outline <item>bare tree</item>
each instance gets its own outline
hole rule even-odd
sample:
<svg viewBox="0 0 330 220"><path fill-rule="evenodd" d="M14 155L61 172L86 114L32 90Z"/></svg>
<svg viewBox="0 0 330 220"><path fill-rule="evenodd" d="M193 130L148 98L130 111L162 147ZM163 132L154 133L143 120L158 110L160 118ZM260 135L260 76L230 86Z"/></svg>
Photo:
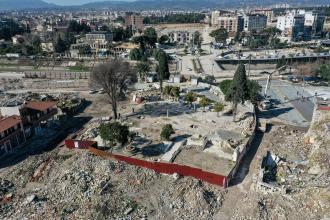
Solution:
<svg viewBox="0 0 330 220"><path fill-rule="evenodd" d="M109 101L112 107L113 115L116 120L118 115L117 107L119 98L123 96L126 89L129 84L136 82L136 74L132 70L128 62L124 62L123 60L119 59L114 59L109 62L100 64L94 68L91 77L91 82L93 85L97 85L103 88L104 92L108 95Z"/></svg>

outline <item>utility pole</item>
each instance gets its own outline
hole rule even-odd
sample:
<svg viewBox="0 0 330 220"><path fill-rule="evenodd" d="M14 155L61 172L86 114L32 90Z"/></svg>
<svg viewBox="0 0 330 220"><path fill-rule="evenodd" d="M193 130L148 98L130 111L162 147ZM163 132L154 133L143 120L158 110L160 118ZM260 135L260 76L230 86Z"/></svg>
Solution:
<svg viewBox="0 0 330 220"><path fill-rule="evenodd" d="M250 77L250 75L251 67L250 69L251 63L251 54L249 54L249 60L248 73L248 77Z"/></svg>

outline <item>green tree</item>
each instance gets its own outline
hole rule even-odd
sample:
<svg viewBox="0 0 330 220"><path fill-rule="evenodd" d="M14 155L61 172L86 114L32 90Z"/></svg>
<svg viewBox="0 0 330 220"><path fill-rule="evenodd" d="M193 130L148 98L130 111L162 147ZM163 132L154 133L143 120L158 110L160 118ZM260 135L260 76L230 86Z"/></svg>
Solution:
<svg viewBox="0 0 330 220"><path fill-rule="evenodd" d="M163 44L167 43L169 41L169 37L167 35L163 35L158 39L158 43Z"/></svg>
<svg viewBox="0 0 330 220"><path fill-rule="evenodd" d="M210 105L211 101L207 98L205 96L201 98L199 102L199 103L204 109L205 112L205 107L209 105Z"/></svg>
<svg viewBox="0 0 330 220"><path fill-rule="evenodd" d="M208 75L204 78L203 82L210 84L213 84L215 81L216 80L214 76L212 75Z"/></svg>
<svg viewBox="0 0 330 220"><path fill-rule="evenodd" d="M248 99L252 102L250 103L256 104L256 103L258 99L259 93L260 93L262 88L258 82L254 80L248 80Z"/></svg>
<svg viewBox="0 0 330 220"><path fill-rule="evenodd" d="M91 30L90 26L89 26L85 23L78 23L77 21L73 20L71 21L70 21L67 31L69 32L78 33L82 33L80 32L85 33L90 32Z"/></svg>
<svg viewBox="0 0 330 220"><path fill-rule="evenodd" d="M163 91L165 95L171 95L171 92L172 86L167 85L164 87L164 91Z"/></svg>
<svg viewBox="0 0 330 220"><path fill-rule="evenodd" d="M184 101L189 102L191 104L195 101L197 100L197 96L192 92L191 91L187 93L184 97Z"/></svg>
<svg viewBox="0 0 330 220"><path fill-rule="evenodd" d="M33 35L32 38L31 43L34 49L37 53L41 53L42 50L41 45L41 40L39 36L35 35Z"/></svg>
<svg viewBox="0 0 330 220"><path fill-rule="evenodd" d="M0 39L11 40L12 37L18 34L22 34L26 31L24 27L20 24L11 19L1 19L0 26Z"/></svg>
<svg viewBox="0 0 330 220"><path fill-rule="evenodd" d="M172 87L170 92L172 96L178 98L180 95L180 87L174 86Z"/></svg>
<svg viewBox="0 0 330 220"><path fill-rule="evenodd" d="M234 75L232 83L230 88L229 95L227 98L233 103L233 110L234 120L235 122L237 110L237 106L239 103L244 104L244 102L248 99L249 95L248 90L248 81L246 76L246 72L244 64L239 64L239 65Z"/></svg>
<svg viewBox="0 0 330 220"><path fill-rule="evenodd" d="M106 25L102 25L100 28L101 31L109 31L110 30L108 26Z"/></svg>
<svg viewBox="0 0 330 220"><path fill-rule="evenodd" d="M144 33L145 39L147 42L149 46L154 47L156 42L157 42L157 33L155 29L151 27L150 27L146 29L145 28Z"/></svg>
<svg viewBox="0 0 330 220"><path fill-rule="evenodd" d="M163 126L160 136L162 140L170 141L168 140L170 140L170 136L175 133L175 132L171 124L167 124Z"/></svg>
<svg viewBox="0 0 330 220"><path fill-rule="evenodd" d="M56 53L64 53L66 51L67 47L66 43L65 42L61 37L59 34L58 36L54 46L54 49Z"/></svg>
<svg viewBox="0 0 330 220"><path fill-rule="evenodd" d="M135 48L131 50L129 54L129 56L131 60L135 60L140 61L142 59L143 55L142 51L140 49L136 48Z"/></svg>
<svg viewBox="0 0 330 220"><path fill-rule="evenodd" d="M226 41L227 37L228 39L228 33L226 29L224 28L219 28L219 29L212 31L209 35L214 38L216 42L220 43L224 43L225 45Z"/></svg>
<svg viewBox="0 0 330 220"><path fill-rule="evenodd" d="M205 17L205 14L201 13L184 13L180 14L171 14L163 16L157 16L145 17L143 23L146 24L151 24L168 23L172 24L183 23L198 23L202 21Z"/></svg>
<svg viewBox="0 0 330 220"><path fill-rule="evenodd" d="M217 112L217 117L219 117L219 112L223 111L225 106L224 104L220 103L215 103L214 107L214 111Z"/></svg>
<svg viewBox="0 0 330 220"><path fill-rule="evenodd" d="M138 64L137 62L136 69L139 74L140 79L144 80L146 76L146 74L148 74L149 73L151 68L150 67L149 63L145 62L139 62Z"/></svg>
<svg viewBox="0 0 330 220"><path fill-rule="evenodd" d="M100 134L101 138L112 145L116 142L120 143L123 146L128 142L129 130L128 126L120 124L119 122L113 122L111 123L101 124L98 129Z"/></svg>
<svg viewBox="0 0 330 220"><path fill-rule="evenodd" d="M188 53L188 46L185 45L184 47L184 51L183 51L186 56Z"/></svg>
<svg viewBox="0 0 330 220"><path fill-rule="evenodd" d="M330 83L330 64L328 63L329 64L324 64L320 66L319 71L318 70L320 77L323 78L321 79Z"/></svg>
<svg viewBox="0 0 330 220"><path fill-rule="evenodd" d="M193 35L193 45L198 45L196 46L200 48L202 42L202 38L200 32L196 31L195 31Z"/></svg>
<svg viewBox="0 0 330 220"><path fill-rule="evenodd" d="M159 51L156 55L156 60L157 58L158 64L156 70L156 71L158 75L158 80L159 78L161 93L162 91L162 87L163 81L164 79L168 79L170 74L169 71L167 55L164 51L160 50Z"/></svg>
<svg viewBox="0 0 330 220"><path fill-rule="evenodd" d="M221 90L225 96L226 97L230 96L229 95L230 90L232 82L232 80L224 80L220 82L219 86Z"/></svg>

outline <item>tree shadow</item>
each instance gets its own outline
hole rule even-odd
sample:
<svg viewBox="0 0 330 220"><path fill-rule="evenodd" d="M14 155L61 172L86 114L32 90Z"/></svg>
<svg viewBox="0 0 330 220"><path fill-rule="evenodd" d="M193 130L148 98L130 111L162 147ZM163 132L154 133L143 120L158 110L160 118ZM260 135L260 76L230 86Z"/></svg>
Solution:
<svg viewBox="0 0 330 220"><path fill-rule="evenodd" d="M276 108L265 111L260 111L259 114L259 118L264 119L268 119L280 116L281 115L287 113L295 108L291 107L286 107L284 108Z"/></svg>
<svg viewBox="0 0 330 220"><path fill-rule="evenodd" d="M140 153L144 156L149 157L158 156L164 153L164 147L163 143L159 143L157 144L152 144L139 149L139 153Z"/></svg>
<svg viewBox="0 0 330 220"><path fill-rule="evenodd" d="M151 103L145 104L145 106L134 114L135 116L138 115L147 115L153 117L158 117L167 116L167 111L169 116L169 117L174 116L176 116L184 114L189 114L195 112L194 108L189 105L180 103L178 102L170 102L172 103L166 102L154 102L156 103ZM196 104L196 108L198 107Z"/></svg>

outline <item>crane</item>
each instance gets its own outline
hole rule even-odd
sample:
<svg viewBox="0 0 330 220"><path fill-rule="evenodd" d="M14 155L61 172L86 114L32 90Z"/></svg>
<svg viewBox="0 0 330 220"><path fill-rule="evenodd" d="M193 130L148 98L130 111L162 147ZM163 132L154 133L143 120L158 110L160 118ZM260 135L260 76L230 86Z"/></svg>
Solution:
<svg viewBox="0 0 330 220"><path fill-rule="evenodd" d="M268 99L267 101L267 93L271 82L271 78L274 73L283 69L287 66L285 65L278 68L273 71L274 72L269 73L266 85L264 92L264 100L259 104L261 104L261 108L264 110L269 110L267 109L271 108L272 104Z"/></svg>
<svg viewBox="0 0 330 220"><path fill-rule="evenodd" d="M272 75L278 71L280 71L286 67L286 65L284 65L274 70L273 72L269 73L266 85L264 92L264 98L267 98L267 94L271 80Z"/></svg>

